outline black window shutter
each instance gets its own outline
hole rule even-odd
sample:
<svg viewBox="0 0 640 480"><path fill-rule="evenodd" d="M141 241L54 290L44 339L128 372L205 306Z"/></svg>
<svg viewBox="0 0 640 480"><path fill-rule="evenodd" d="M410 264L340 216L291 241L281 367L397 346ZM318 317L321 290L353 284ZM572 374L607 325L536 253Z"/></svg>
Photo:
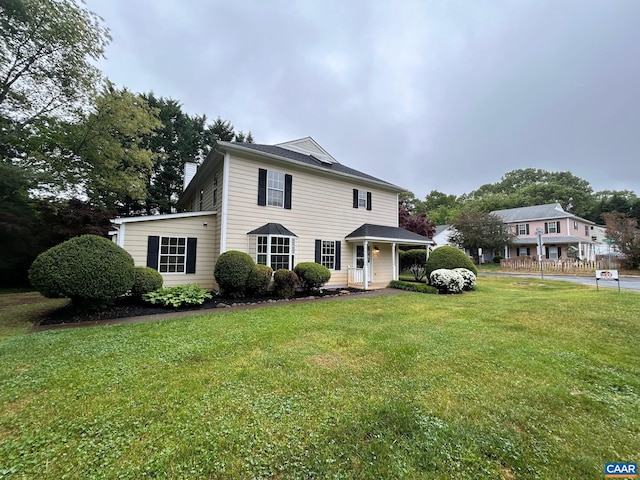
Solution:
<svg viewBox="0 0 640 480"><path fill-rule="evenodd" d="M545 258L549 259L549 247L545 247Z"/></svg>
<svg viewBox="0 0 640 480"><path fill-rule="evenodd" d="M558 247L558 259L560 259L562 255L561 251L561 247Z"/></svg>
<svg viewBox="0 0 640 480"><path fill-rule="evenodd" d="M284 204L284 208L287 209L291 209L292 187L292 175L288 174L285 174L285 181Z"/></svg>
<svg viewBox="0 0 640 480"><path fill-rule="evenodd" d="M545 222L545 234L546 234L550 233L548 231L548 224L549 223Z"/></svg>
<svg viewBox="0 0 640 480"><path fill-rule="evenodd" d="M196 273L196 262L197 238L189 237L187 240L187 246L186 269L186 274L192 274Z"/></svg>
<svg viewBox="0 0 640 480"><path fill-rule="evenodd" d="M336 240L335 245L335 255L334 270L340 270L341 268L341 242Z"/></svg>
<svg viewBox="0 0 640 480"><path fill-rule="evenodd" d="M557 226L556 233L560 233L561 232L560 227L560 223L562 223L558 221L557 224Z"/></svg>
<svg viewBox="0 0 640 480"><path fill-rule="evenodd" d="M353 189L353 208L358 208L358 189Z"/></svg>
<svg viewBox="0 0 640 480"><path fill-rule="evenodd" d="M147 267L154 268L152 269L158 270L158 260L159 250L160 236L148 236L147 259Z"/></svg>
<svg viewBox="0 0 640 480"><path fill-rule="evenodd" d="M258 186L258 197L257 204L262 206L266 206L266 201L267 179L267 170L263 169L259 169Z"/></svg>
<svg viewBox="0 0 640 480"><path fill-rule="evenodd" d="M321 259L322 241L320 240L315 240L315 263L321 264Z"/></svg>
<svg viewBox="0 0 640 480"><path fill-rule="evenodd" d="M528 235L530 234L529 225L530 224L526 224L526 234Z"/></svg>
<svg viewBox="0 0 640 480"><path fill-rule="evenodd" d="M366 209L368 210L372 210L372 197L371 192L367 192L367 201L366 199L367 204Z"/></svg>
<svg viewBox="0 0 640 480"><path fill-rule="evenodd" d="M520 256L520 248L516 247L516 255L519 256Z"/></svg>

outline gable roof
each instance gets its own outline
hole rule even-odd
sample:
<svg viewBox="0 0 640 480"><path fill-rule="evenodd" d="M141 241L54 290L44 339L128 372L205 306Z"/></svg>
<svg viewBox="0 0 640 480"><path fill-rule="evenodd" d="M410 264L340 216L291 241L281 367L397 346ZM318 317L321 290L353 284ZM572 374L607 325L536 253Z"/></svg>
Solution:
<svg viewBox="0 0 640 480"><path fill-rule="evenodd" d="M227 150L227 149L261 154L277 159L341 176L354 178L377 184L383 187L399 192L404 191L404 189L381 179L341 164L331 156L310 137L276 145L270 145L250 143L218 142L218 149Z"/></svg>
<svg viewBox="0 0 640 480"><path fill-rule="evenodd" d="M565 211L559 203L552 203L550 204L539 205L492 211L491 214L497 215L506 223L543 220L550 219L571 218L592 224L593 222L583 219Z"/></svg>

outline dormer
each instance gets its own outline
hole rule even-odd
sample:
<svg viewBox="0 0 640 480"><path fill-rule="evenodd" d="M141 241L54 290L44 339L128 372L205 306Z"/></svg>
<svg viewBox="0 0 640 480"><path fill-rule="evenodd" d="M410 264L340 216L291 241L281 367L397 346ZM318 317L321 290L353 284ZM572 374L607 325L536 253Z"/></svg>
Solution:
<svg viewBox="0 0 640 480"><path fill-rule="evenodd" d="M338 163L335 159L314 140L310 137L307 137L278 144L276 146L296 152L311 156L315 159L322 163L329 165Z"/></svg>

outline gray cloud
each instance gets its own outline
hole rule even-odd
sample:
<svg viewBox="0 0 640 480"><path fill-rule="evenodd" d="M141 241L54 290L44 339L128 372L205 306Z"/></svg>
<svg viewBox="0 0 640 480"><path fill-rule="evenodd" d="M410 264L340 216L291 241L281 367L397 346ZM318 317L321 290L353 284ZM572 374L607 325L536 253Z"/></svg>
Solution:
<svg viewBox="0 0 640 480"><path fill-rule="evenodd" d="M462 2L438 0L395 1L238 1L234 2L87 0L88 8L104 17L114 39L100 68L116 83L142 93L149 91L181 101L187 112L230 120L237 129L251 130L258 142L273 143L311 135L341 162L409 189L421 198L434 189L455 194L470 192L485 183L494 183L511 170L530 167L556 171L569 171L590 182L594 189L638 190L640 175L640 61L640 3L633 0L487 1Z"/></svg>

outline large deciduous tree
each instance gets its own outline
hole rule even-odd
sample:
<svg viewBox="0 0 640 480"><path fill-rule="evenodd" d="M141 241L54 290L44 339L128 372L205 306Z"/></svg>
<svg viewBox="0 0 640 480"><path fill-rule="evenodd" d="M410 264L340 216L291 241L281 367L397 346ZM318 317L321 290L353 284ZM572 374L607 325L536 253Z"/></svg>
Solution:
<svg viewBox="0 0 640 480"><path fill-rule="evenodd" d="M0 5L0 143L3 147L3 161L20 154L20 146L26 136L41 124L45 125L50 118L62 118L69 120L76 118L92 98L102 73L92 63L103 56L104 49L110 39L107 29L102 25L99 17L71 0L3 0Z"/></svg>
<svg viewBox="0 0 640 480"><path fill-rule="evenodd" d="M607 237L613 239L619 251L625 255L625 262L628 268L633 269L640 267L640 234L637 220L621 212L609 212L602 215L605 221Z"/></svg>
<svg viewBox="0 0 640 480"><path fill-rule="evenodd" d="M479 249L488 250L493 252L498 251L504 247L511 244L514 234L506 226L501 218L496 215L476 210L466 209L458 214L451 222L453 230L449 237L450 242L460 248L469 250L477 264L479 260Z"/></svg>

